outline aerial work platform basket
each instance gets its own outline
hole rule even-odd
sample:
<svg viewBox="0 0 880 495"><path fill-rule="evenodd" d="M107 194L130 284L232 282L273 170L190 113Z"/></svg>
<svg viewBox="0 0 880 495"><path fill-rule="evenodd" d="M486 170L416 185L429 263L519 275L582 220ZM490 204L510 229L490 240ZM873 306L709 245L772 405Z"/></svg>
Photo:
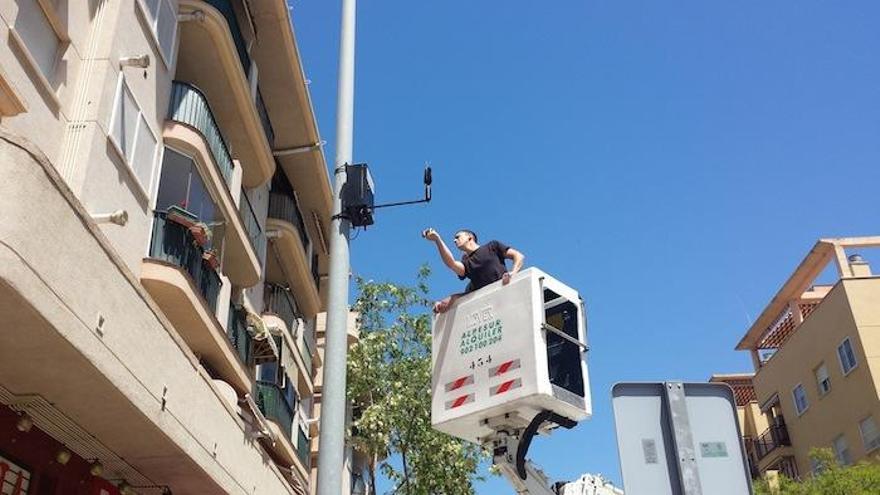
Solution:
<svg viewBox="0 0 880 495"><path fill-rule="evenodd" d="M522 428L540 413L548 411L573 421L588 419L592 413L586 356L586 318L584 304L577 292L536 268L530 268L519 273L505 286L500 281L459 298L447 312L437 315L433 323L432 376L432 427L453 436L477 443L483 443L505 425Z"/></svg>

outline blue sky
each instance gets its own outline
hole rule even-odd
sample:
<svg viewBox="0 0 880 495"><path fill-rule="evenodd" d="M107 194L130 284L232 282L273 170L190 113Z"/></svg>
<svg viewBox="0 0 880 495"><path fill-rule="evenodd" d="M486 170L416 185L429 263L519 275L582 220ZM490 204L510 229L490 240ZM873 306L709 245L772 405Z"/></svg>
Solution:
<svg viewBox="0 0 880 495"><path fill-rule="evenodd" d="M354 272L369 278L408 281L424 261L436 269L431 286L438 297L463 285L442 267L432 246L418 236L423 227L434 226L448 239L462 225L477 231L483 239L499 238L526 253L528 261L578 289L589 305L594 418L573 430L537 440L530 454L554 480L574 478L584 472L601 473L620 483L609 393L615 381L705 380L714 372L750 371L748 354L732 350L744 331L819 237L880 234L880 63L880 3L869 1L709 1L414 1L361 1L358 12L354 158L371 164L380 203L420 197L421 168L427 159L434 167L434 200L430 205L378 211L376 224L351 243ZM335 111L339 1L291 0L295 26L329 162L334 160ZM496 478L479 485L479 494L511 493L505 481Z"/></svg>

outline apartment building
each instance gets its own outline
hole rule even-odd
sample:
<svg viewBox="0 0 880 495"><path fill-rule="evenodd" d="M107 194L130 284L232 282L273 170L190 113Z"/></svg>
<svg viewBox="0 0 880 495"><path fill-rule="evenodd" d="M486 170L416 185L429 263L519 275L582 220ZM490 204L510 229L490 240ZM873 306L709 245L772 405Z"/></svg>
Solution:
<svg viewBox="0 0 880 495"><path fill-rule="evenodd" d="M712 379L729 383L737 393L741 424L755 474L762 475L771 472L783 473L792 478L807 476L816 468L808 453L815 447L831 448L841 464L850 464L866 459L876 461L880 445L880 308L880 277L873 275L870 266L858 251L880 246L880 237L820 239L742 338L735 349L750 351L754 365L754 374L717 376ZM817 279L830 272L835 274L833 284L818 284Z"/></svg>
<svg viewBox="0 0 880 495"><path fill-rule="evenodd" d="M312 441L319 428L314 403L318 366L316 318L325 306L320 279L327 266L326 232L331 208L331 191L320 139L286 0L0 0L0 191L0 492L41 494L192 493L305 494L314 491Z"/></svg>

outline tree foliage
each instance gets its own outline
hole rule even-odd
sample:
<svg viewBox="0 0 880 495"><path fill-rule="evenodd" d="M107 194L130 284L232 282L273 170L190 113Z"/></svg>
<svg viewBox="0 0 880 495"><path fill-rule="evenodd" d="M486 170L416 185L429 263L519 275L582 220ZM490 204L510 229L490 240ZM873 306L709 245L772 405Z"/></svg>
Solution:
<svg viewBox="0 0 880 495"><path fill-rule="evenodd" d="M755 483L755 495L873 495L880 494L880 465L864 462L850 466L841 466L830 449L812 449L810 455L818 467L816 474L802 481L796 481L782 475L775 481L762 480Z"/></svg>
<svg viewBox="0 0 880 495"><path fill-rule="evenodd" d="M393 482L393 492L409 495L436 494L472 494L477 467L484 454L479 447L435 431L431 426L431 332L427 280L429 268L421 267L414 287L357 279L358 296L353 309L359 312L360 341L351 348L348 363L348 396L355 412L352 424L352 441L355 447L372 459L369 471L371 485L375 487L376 469Z"/></svg>

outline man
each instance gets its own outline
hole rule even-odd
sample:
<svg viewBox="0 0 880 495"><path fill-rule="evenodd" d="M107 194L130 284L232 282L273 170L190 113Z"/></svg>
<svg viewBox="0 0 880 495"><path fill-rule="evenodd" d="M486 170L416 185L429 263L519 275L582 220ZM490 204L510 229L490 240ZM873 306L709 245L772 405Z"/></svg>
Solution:
<svg viewBox="0 0 880 495"><path fill-rule="evenodd" d="M463 295L500 280L505 285L509 283L511 277L521 269L525 257L522 253L498 241L493 240L484 245L478 245L477 240L477 235L472 231L464 229L458 231L454 237L454 244L463 254L460 261L455 260L451 252L434 228L428 228L423 233L424 238L435 243L441 258L445 265L453 271L463 281L466 277L470 281L464 293L453 294L434 304L434 313L442 313L447 311L456 300ZM506 258L513 261L513 268L508 271L505 262Z"/></svg>

